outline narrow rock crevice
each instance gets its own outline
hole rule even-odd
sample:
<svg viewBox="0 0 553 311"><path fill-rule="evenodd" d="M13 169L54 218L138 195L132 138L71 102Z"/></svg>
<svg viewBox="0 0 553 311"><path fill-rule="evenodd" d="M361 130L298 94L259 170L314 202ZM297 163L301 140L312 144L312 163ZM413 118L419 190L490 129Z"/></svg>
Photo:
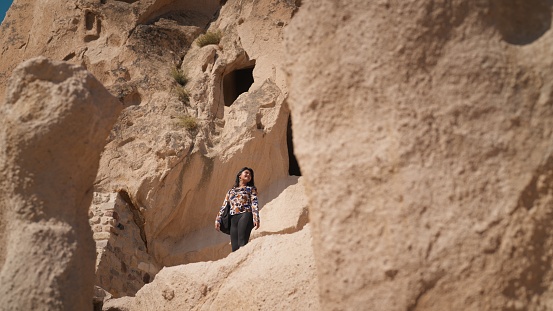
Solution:
<svg viewBox="0 0 553 311"><path fill-rule="evenodd" d="M145 219L141 212L140 211L133 203L127 191L121 189L118 193L122 199L127 205L133 216L133 220L139 229L141 238L144 243L146 250L147 253L148 251L148 244L146 236L144 227L145 223Z"/></svg>

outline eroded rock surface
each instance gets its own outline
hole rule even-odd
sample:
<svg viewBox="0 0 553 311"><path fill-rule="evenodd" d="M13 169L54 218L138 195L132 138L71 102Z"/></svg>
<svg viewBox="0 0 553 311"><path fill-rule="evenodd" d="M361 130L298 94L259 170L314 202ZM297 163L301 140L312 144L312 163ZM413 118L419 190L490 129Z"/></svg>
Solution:
<svg viewBox="0 0 553 311"><path fill-rule="evenodd" d="M94 243L88 223L87 211L92 199L92 185L97 173L100 155L109 132L123 106L92 75L81 67L42 58L37 58L25 62L16 68L9 84L6 100L0 107L0 173L0 205L5 221L2 238L4 260L0 274L0 303L5 310L74 310L91 309L94 281Z"/></svg>
<svg viewBox="0 0 553 311"><path fill-rule="evenodd" d="M259 238L221 260L213 262L202 262L172 267L163 268L152 283L144 286L133 298L128 297L110 300L104 304L103 310L131 310L135 311L158 310L219 310L228 309L251 310L319 310L316 276L311 245L310 229L307 225L303 230L289 235L276 235Z"/></svg>
<svg viewBox="0 0 553 311"><path fill-rule="evenodd" d="M325 310L547 310L553 308L553 232L550 225L553 213L552 161L553 110L551 58L548 52L553 41L551 26L551 3L547 1L340 1L305 1L286 31L290 97L296 152L310 200L310 219L313 226L314 250L319 276L321 304Z"/></svg>
<svg viewBox="0 0 553 311"><path fill-rule="evenodd" d="M213 221L227 189L232 186L235 173L244 166L253 167L256 172L256 183L261 193L288 176L287 136L289 115L286 99L288 93L282 63L285 54L281 33L298 7L293 1L236 1L148 0L144 1L88 0L43 3L27 0L15 0L0 30L0 95L9 72L22 60L39 55L84 65L125 107L109 136L94 186L94 198L90 218L97 244L97 285L116 296L133 295L140 286L151 281L159 268L190 262L221 259L228 254L227 239L213 229ZM197 43L199 37L208 31L221 34L220 42L200 47ZM180 84L171 74L178 70L187 76L187 82ZM139 251L127 253L130 248Z"/></svg>
<svg viewBox="0 0 553 311"><path fill-rule="evenodd" d="M108 292L138 297L112 300L106 307L219 309L225 304L256 309L300 309L304 306L329 310L544 310L553 309L551 264L553 260L552 218L553 134L552 64L551 2L534 0L472 2L454 1L225 1L77 1L69 3L17 0L0 30L1 83L18 61L41 54L85 65L126 107L109 136L94 186L95 200L90 212L98 249L97 277ZM228 237L213 230L213 219L237 170L244 166L254 167L262 205L262 228L247 247L228 256ZM290 156L286 149L290 102L295 148L303 175L297 184L287 183ZM220 42L199 47L196 40L207 30L222 33ZM257 298L259 288L266 300L244 301L242 295L225 296L246 282L246 291ZM187 97L170 73L174 68L188 74ZM254 281L263 272L274 282L265 288ZM27 97L41 98L53 90L46 88ZM295 275L292 262L298 262L304 273ZM315 288L319 288L320 305L312 299ZM307 244L312 227L314 254ZM32 12L40 12L42 18L24 19ZM313 259L317 265L316 281L306 279L314 273ZM310 224L306 226L305 211L309 205ZM237 88L245 75L250 83ZM297 204L291 214L286 209L291 203ZM128 244L139 250L130 255ZM281 272L279 262L291 269ZM9 256L4 267L15 261Z"/></svg>

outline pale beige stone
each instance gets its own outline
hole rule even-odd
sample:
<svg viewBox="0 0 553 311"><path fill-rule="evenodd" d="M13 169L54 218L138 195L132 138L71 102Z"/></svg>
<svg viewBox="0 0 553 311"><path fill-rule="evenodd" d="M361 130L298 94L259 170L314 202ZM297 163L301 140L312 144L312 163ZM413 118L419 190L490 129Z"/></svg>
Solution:
<svg viewBox="0 0 553 311"><path fill-rule="evenodd" d="M122 106L92 75L81 67L52 61L42 57L26 61L15 69L9 84L6 100L0 107L0 143L1 147L0 160L0 206L7 223L2 238L4 260L0 274L0 305L7 310L75 310L92 306L92 299L94 280L94 244L87 216L92 197L91 187L97 172L100 154L105 144L105 140Z"/></svg>
<svg viewBox="0 0 553 311"><path fill-rule="evenodd" d="M100 225L95 225L93 226L92 227L92 231L95 232L102 232L102 226Z"/></svg>
<svg viewBox="0 0 553 311"><path fill-rule="evenodd" d="M108 86L121 79L129 81L135 78L138 73L155 69L153 56L145 63L143 56L137 57L133 52L146 53L154 55L162 53L164 48L168 54L173 47L169 48L168 44L180 46L185 40L166 42L148 34L146 25L158 21L159 27L166 37L175 35L175 31L186 36L201 31L197 26L192 27L180 26L176 22L166 23L163 18L167 13L189 11L184 17L173 18L181 22L185 21L205 26L219 7L219 1L215 0L200 1L186 0L176 2L167 0L115 1L77 0L72 2L52 1L14 0L0 29L0 52L3 57L0 63L0 102L4 97L5 83L10 73L18 63L28 58L43 55L54 59L65 60L84 65L101 81ZM158 41L150 46L137 44L135 38ZM136 90L137 81L125 84ZM178 62L179 55L174 52L171 61ZM129 46L135 50L128 51ZM132 32L133 37L128 38ZM28 18L36 15L36 18Z"/></svg>
<svg viewBox="0 0 553 311"><path fill-rule="evenodd" d="M551 84L553 59L548 52L553 42L551 28L551 4L546 1L487 1L470 3L463 1L310 1L304 3L286 31L290 98L296 151L310 201L310 215L319 280L321 304L324 310L505 310L521 308L528 310L548 310L553 308L552 232L553 116Z"/></svg>
<svg viewBox="0 0 553 311"><path fill-rule="evenodd" d="M170 62L168 58L148 74L162 75L165 80L163 89L149 89L141 105L130 107L124 111L118 129L103 155L96 190L102 192L124 189L129 195L131 202L145 219L144 231L150 252L154 256L156 265L167 266L202 260L216 260L228 254L227 239L212 229L215 216L227 190L232 185L236 172L244 166L253 167L256 172L256 183L261 193L287 175L288 157L286 150L286 129L288 112L285 102L287 90L282 78L282 70L274 63L283 57L280 44L282 29L274 25L273 20L285 16L291 16L294 6L284 3L262 2L247 2L229 1L221 10L219 19L211 25L210 31L222 30L223 38L220 44L200 47L194 44L186 51L181 68L191 78L186 87L190 92L190 106L179 103L171 92L176 83L169 79ZM269 57L255 61L254 84L229 107L225 107L221 86L224 75L234 70L254 65L248 53L257 54L267 42L254 40L243 46L238 32L260 33L255 27L238 30L237 15L263 29L263 35L275 41ZM178 125L178 118L186 113L195 117L201 127L195 132L189 132Z"/></svg>
<svg viewBox="0 0 553 311"><path fill-rule="evenodd" d="M114 222L116 217L119 220L117 226L108 225L104 236L105 240L96 240L96 247L104 247L104 256L97 258L96 265L96 285L105 289L115 297L135 294L137 290L147 282L152 279L159 269L152 263L153 259L148 253L142 237L141 229L135 221L132 209L119 193L111 193L109 194L97 194L97 196L106 198L102 202L98 201L90 207L94 214L105 214L111 216L103 216L110 223ZM139 261L143 263L139 268L138 265Z"/></svg>
<svg viewBox="0 0 553 311"><path fill-rule="evenodd" d="M98 249L103 249L107 246L108 242L107 240L95 240L97 250Z"/></svg>
<svg viewBox="0 0 553 311"><path fill-rule="evenodd" d="M137 311L148 310L219 310L228 309L251 310L320 310L316 288L317 281L311 248L310 228L306 226L303 230L289 235L277 235L258 238L236 252L221 260L213 262L201 262L162 269L156 276L155 280L141 289L134 298L129 297L107 300L104 305L103 310L114 308Z"/></svg>
<svg viewBox="0 0 553 311"><path fill-rule="evenodd" d="M252 231L251 239L270 234L281 234L292 233L300 230L309 222L308 209L308 201L305 192L302 177L289 176L279 183L275 183L271 188L267 189L267 193L260 196L259 200L263 203L260 213L261 223L260 229ZM277 195L277 197L272 199L271 195Z"/></svg>
<svg viewBox="0 0 553 311"><path fill-rule="evenodd" d="M123 229L99 241L97 282L112 287L115 296L135 293L144 280L126 281L147 276L129 273L142 261L152 275L164 265L220 259L229 253L228 237L213 230L213 219L237 170L244 166L254 167L262 205L262 226L248 247L219 261L166 268L153 283L171 286L148 286L135 298L116 300L163 308L222 309L224 292L236 290L245 280L251 293L272 297L253 306L240 298L223 303L260 309L390 310L549 310L553 307L552 277L551 186L552 88L550 46L551 5L545 1L488 1L473 3L458 1L311 1L228 0L222 8L217 1L44 1L16 0L0 30L0 103L13 67L27 58L43 55L85 65L126 107L111 133L94 186L94 203L90 217L100 217L103 211L120 207ZM255 64L253 85L228 108L224 102L224 75ZM291 105L295 146L304 176L295 185L287 181L286 125ZM173 93L176 85L168 73L177 67L189 75L190 102L179 101ZM208 25L210 31L223 31L221 43L198 48L195 41ZM305 256L300 265L307 274L291 275L272 265L288 262L294 256ZM314 257L306 244L299 248L293 243L306 243L305 211L308 206L314 237ZM186 114L196 118L200 128L187 132L178 120ZM6 223L0 223L0 256L7 254L5 231ZM267 286L249 274L260 269L272 278ZM48 87L27 94L29 100L43 98L53 90ZM219 283L219 273L238 267L232 279ZM306 285L305 277L313 272L316 259L318 280ZM27 139L13 139L5 151L27 144ZM67 244L66 238L50 245L56 250ZM312 302L318 286L322 305ZM1 208L0 221L5 222L8 209ZM29 296L16 294L9 300ZM52 305L60 301L54 293ZM3 285L15 280L5 277Z"/></svg>
<svg viewBox="0 0 553 311"><path fill-rule="evenodd" d="M101 219L99 219L101 218L97 216L93 216L89 218L89 221L91 225L95 225L99 224Z"/></svg>
<svg viewBox="0 0 553 311"><path fill-rule="evenodd" d="M94 190L98 195L93 204L108 203L110 193L123 190L129 194L130 200L145 220L144 234L155 265L170 265L193 261L222 258L226 252L225 239L211 229L214 217L227 189L231 186L236 172L243 166L253 167L257 171L256 180L261 192L287 175L286 128L289 112L285 100L288 93L281 64L283 59L282 30L297 8L291 2L257 1L227 1L223 7L219 1L181 1L149 0L132 2L79 0L73 3L58 2L46 3L27 0L16 0L0 30L1 61L0 66L0 99L6 73L24 58L43 55L85 65L126 107L111 134L102 158ZM254 65L254 84L230 107L224 107L222 84L225 74ZM170 74L171 69L183 69L189 76L190 104L179 101L173 93L177 86ZM218 19L209 25L209 31L222 31L223 37L220 44L201 48L193 43L208 25L217 12ZM200 127L196 132L189 132L177 122L184 115L195 117Z"/></svg>
<svg viewBox="0 0 553 311"><path fill-rule="evenodd" d="M142 270L147 272L149 269L149 264L144 262L140 262L138 265L138 269Z"/></svg>
<svg viewBox="0 0 553 311"><path fill-rule="evenodd" d="M111 236L110 232L105 232L101 231L103 232L94 232L93 237L94 240L108 240Z"/></svg>

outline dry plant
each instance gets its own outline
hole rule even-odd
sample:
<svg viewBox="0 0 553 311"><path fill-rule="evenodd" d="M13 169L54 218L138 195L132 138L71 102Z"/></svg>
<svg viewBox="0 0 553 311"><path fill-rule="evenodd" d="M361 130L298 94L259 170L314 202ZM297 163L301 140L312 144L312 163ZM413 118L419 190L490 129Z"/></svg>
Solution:
<svg viewBox="0 0 553 311"><path fill-rule="evenodd" d="M184 86L187 84L188 80L188 78L185 73L180 70L176 68L173 68L171 71L171 75L173 78L179 85Z"/></svg>
<svg viewBox="0 0 553 311"><path fill-rule="evenodd" d="M219 31L213 32L209 31L204 34L198 37L197 42L196 40L197 45L201 47L212 44L219 44L220 41L222 37L222 33Z"/></svg>
<svg viewBox="0 0 553 311"><path fill-rule="evenodd" d="M182 115L184 116L179 116L175 119L177 119L177 124L182 127L189 131L193 131L197 129L198 127L198 122L196 118L192 116L186 115Z"/></svg>
<svg viewBox="0 0 553 311"><path fill-rule="evenodd" d="M177 86L176 88L175 86L174 92L175 96L182 102L184 103L188 103L189 102L189 98L190 96L188 91L182 86Z"/></svg>

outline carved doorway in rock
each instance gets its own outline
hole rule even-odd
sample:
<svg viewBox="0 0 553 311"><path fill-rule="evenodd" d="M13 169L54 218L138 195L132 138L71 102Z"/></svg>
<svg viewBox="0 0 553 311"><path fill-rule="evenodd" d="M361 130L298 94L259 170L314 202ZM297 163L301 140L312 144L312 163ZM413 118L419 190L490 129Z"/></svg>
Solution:
<svg viewBox="0 0 553 311"><path fill-rule="evenodd" d="M223 88L224 102L227 107L231 106L233 102L237 99L239 95L248 91L254 81L253 76L253 72L254 66L252 65L247 66L247 67L235 70L225 75L223 79Z"/></svg>

